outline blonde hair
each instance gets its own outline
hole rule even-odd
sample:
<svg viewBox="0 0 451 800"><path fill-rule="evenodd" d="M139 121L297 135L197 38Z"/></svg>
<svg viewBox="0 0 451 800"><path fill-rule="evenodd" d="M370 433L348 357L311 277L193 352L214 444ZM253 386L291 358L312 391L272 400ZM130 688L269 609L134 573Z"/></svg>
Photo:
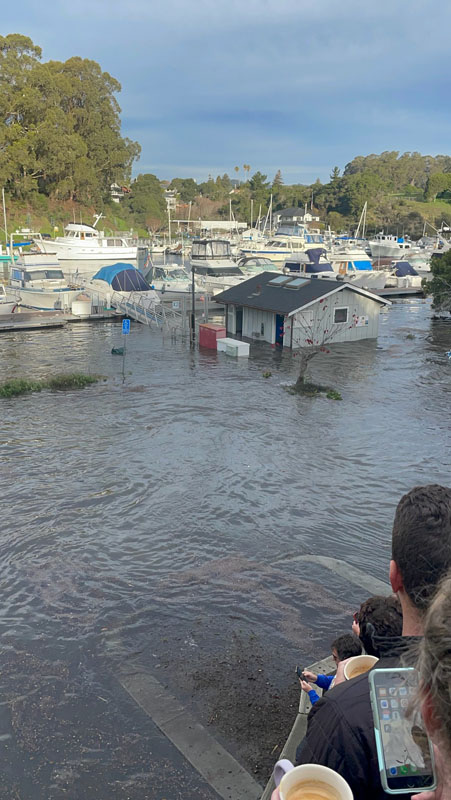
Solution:
<svg viewBox="0 0 451 800"><path fill-rule="evenodd" d="M447 750L451 752L451 571L442 582L424 618L424 636L421 642L418 669L420 676L423 696L426 692L430 693L436 719L440 723L439 735Z"/></svg>

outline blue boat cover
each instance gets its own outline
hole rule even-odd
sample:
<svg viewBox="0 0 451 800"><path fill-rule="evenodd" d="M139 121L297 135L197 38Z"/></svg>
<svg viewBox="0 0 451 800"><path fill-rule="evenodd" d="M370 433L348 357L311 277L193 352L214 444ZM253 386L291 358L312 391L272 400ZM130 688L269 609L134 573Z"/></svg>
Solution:
<svg viewBox="0 0 451 800"><path fill-rule="evenodd" d="M102 280L109 284L115 291L149 291L151 287L145 279L141 271L135 268L130 264L119 262L113 265L103 267L93 276L92 280Z"/></svg>
<svg viewBox="0 0 451 800"><path fill-rule="evenodd" d="M371 260L365 260L359 261L357 260L353 262L353 263L356 270L372 270L372 265L370 261Z"/></svg>
<svg viewBox="0 0 451 800"><path fill-rule="evenodd" d="M395 265L395 273L397 277L403 277L408 275L412 275L414 276L419 274L408 262L397 262Z"/></svg>
<svg viewBox="0 0 451 800"><path fill-rule="evenodd" d="M326 256L326 250L321 247L317 248L311 248L306 250L306 253L312 263L317 264L321 256Z"/></svg>

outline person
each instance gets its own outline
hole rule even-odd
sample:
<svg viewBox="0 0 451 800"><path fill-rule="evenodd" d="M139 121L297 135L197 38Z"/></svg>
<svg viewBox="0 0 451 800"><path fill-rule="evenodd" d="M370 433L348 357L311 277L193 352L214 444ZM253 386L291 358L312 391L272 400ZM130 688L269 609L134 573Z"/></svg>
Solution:
<svg viewBox="0 0 451 800"><path fill-rule="evenodd" d="M357 614L357 622L359 630L359 638L367 654L380 658L386 650L391 648L392 639L401 636L403 623L401 603L398 597L394 594L387 596L372 596L362 603Z"/></svg>
<svg viewBox="0 0 451 800"><path fill-rule="evenodd" d="M424 615L442 578L451 567L451 488L436 485L428 485L415 488L401 498L396 510L392 535L392 558L390 564L390 580L393 592L399 596L403 617L402 637L392 639L378 664L379 668L396 666L409 661L423 631ZM390 796L382 790L380 780L369 692L368 678L365 674L332 688L311 708L306 735L297 749L296 764L314 763L325 765L340 773L349 783L355 800L389 800ZM398 795L407 798L410 794Z"/></svg>
<svg viewBox="0 0 451 800"><path fill-rule="evenodd" d="M331 645L332 656L337 666L342 662L352 657L362 653L362 646L359 640L352 634L343 634L335 639ZM304 669L303 678L299 678L302 690L308 693L312 705L320 699L318 695L309 682L315 683L321 690L326 691L330 688L334 681L334 675L329 676L324 674L319 675Z"/></svg>
<svg viewBox="0 0 451 800"><path fill-rule="evenodd" d="M421 642L417 667L420 679L420 689L418 702L427 731L435 746L436 762L438 774L438 789L434 792L425 792L415 796L420 800L450 800L451 796L451 573L448 573L427 612L424 623L424 636Z"/></svg>

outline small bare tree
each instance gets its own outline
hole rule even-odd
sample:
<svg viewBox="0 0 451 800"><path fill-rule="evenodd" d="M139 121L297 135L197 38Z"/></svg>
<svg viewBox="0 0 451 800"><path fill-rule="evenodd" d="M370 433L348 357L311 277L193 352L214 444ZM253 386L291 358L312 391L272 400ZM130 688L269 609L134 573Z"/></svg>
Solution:
<svg viewBox="0 0 451 800"><path fill-rule="evenodd" d="M348 318L351 309L347 309L346 320L342 322L330 322L331 316L325 313L329 309L335 309L339 304L338 298L323 298L311 308L300 314L296 319L298 331L299 349L294 355L299 358L299 371L297 380L294 388L300 391L304 388L306 373L310 362L319 352L327 353L331 352L328 347L344 330L356 327L360 323L356 308L353 309L352 317Z"/></svg>

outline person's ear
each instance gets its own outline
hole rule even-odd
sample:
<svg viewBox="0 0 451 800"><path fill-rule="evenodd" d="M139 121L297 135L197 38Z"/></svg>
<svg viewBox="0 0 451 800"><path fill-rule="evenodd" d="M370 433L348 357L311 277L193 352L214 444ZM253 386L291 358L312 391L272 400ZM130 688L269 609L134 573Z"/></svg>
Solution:
<svg viewBox="0 0 451 800"><path fill-rule="evenodd" d="M403 590L404 588L402 576L398 566L394 560L390 560L390 566L389 577L391 586L394 593L397 594Z"/></svg>

